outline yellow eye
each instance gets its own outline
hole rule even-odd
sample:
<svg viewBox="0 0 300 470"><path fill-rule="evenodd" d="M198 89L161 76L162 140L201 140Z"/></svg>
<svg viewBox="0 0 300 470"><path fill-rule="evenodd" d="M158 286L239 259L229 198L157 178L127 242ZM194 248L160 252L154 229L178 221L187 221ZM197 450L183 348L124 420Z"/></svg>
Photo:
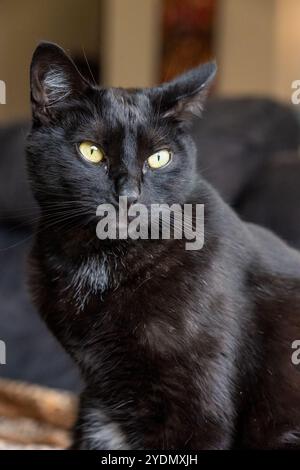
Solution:
<svg viewBox="0 0 300 470"><path fill-rule="evenodd" d="M163 167L167 165L171 160L171 153L167 150L165 149L155 153L148 158L148 165L153 169L158 169Z"/></svg>
<svg viewBox="0 0 300 470"><path fill-rule="evenodd" d="M93 163L100 163L104 158L104 154L102 150L94 144L91 142L86 141L88 142L81 142L79 146L79 150L82 156L87 160Z"/></svg>

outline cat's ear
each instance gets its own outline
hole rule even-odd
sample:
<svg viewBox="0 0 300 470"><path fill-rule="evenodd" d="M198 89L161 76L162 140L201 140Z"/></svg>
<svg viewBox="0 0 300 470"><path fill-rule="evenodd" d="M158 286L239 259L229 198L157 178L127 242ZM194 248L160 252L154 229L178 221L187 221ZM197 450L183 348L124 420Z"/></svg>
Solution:
<svg viewBox="0 0 300 470"><path fill-rule="evenodd" d="M153 90L158 111L162 117L171 117L183 121L189 120L194 116L201 116L205 99L212 81L216 73L217 67L215 62L208 62L193 69L177 77L171 81L163 84Z"/></svg>
<svg viewBox="0 0 300 470"><path fill-rule="evenodd" d="M62 48L52 43L43 42L38 45L33 55L30 72L31 94L31 99L33 115L43 121L48 120L51 116L57 107L61 106L71 98L85 93L89 86L88 82L82 77L71 58L66 54Z"/></svg>

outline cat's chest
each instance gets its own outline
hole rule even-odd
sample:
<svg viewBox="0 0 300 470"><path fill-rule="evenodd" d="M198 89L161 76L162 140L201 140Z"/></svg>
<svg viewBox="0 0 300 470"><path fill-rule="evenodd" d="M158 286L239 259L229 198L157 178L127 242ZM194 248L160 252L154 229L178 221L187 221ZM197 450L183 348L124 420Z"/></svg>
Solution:
<svg viewBox="0 0 300 470"><path fill-rule="evenodd" d="M114 277L110 267L105 258L92 257L76 264L70 270L61 284L61 290L69 293L71 302L73 303L76 309L83 310L92 298L97 297L99 301L103 299L104 294L112 288L114 284Z"/></svg>
<svg viewBox="0 0 300 470"><path fill-rule="evenodd" d="M88 350L88 344L98 344L99 348L107 350L112 345L113 350L121 354L131 349L135 358L137 351L150 351L162 354L175 351L185 343L185 337L190 337L191 325L194 325L194 318L198 309L190 304L198 304L196 294L198 283L192 279L187 284L187 274L182 265L169 267L166 261L162 267L159 262L142 264L142 260L128 263L119 258L100 255L66 262L52 257L48 261L48 268L46 276L40 276L45 280L40 293L43 298L46 288L49 294L47 303L43 302L42 310L47 309L47 320L51 328L59 329L58 334L74 344L79 341L83 346L82 338L85 338L84 350ZM47 288L51 279L51 289ZM61 317L65 319L64 323L61 322Z"/></svg>
<svg viewBox="0 0 300 470"><path fill-rule="evenodd" d="M66 304L72 306L74 311L80 316L88 319L90 317L95 318L105 316L105 313L117 315L127 315L142 307L147 293L147 305L151 300L152 296L151 291L149 296L148 283L156 279L156 274L153 269L147 268L135 271L135 265L129 266L125 265L121 260L114 259L112 260L103 255L98 257L94 256L69 265L62 275L61 269L57 269L52 273L57 296Z"/></svg>
<svg viewBox="0 0 300 470"><path fill-rule="evenodd" d="M119 336L124 333L124 337L136 335L137 339L153 342L157 341L161 342L164 334L173 335L182 326L180 316L183 304L185 304L180 282L174 282L174 273L162 275L152 266L135 272L133 265L130 271L119 263L112 264L105 258L94 258L78 264L78 265L64 276L60 276L58 297L74 312L73 317L84 324L94 325L90 331L101 330L101 336Z"/></svg>

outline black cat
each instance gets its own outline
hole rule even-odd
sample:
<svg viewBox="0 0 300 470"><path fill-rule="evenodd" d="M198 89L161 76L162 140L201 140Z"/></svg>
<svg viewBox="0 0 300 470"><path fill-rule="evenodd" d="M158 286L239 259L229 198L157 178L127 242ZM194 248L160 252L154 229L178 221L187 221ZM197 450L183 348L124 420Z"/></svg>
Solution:
<svg viewBox="0 0 300 470"><path fill-rule="evenodd" d="M206 64L156 88L131 90L98 88L86 82L63 51L55 45L42 43L34 53L31 69L33 123L27 146L28 171L34 194L43 211L30 258L30 284L35 302L48 326L79 366L85 383L73 447L80 449L190 449L277 448L300 447L300 374L292 361L292 342L300 338L300 255L265 229L242 222L195 170L196 150L189 133L189 124L194 114L200 114L207 87L215 72L215 64ZM99 240L96 235L96 207L103 202L117 205L119 195L128 196L129 203L139 202L149 207L154 203L200 203L205 205L205 241L202 250L185 250L185 239L155 240ZM167 152L169 158L160 164L160 151Z"/></svg>

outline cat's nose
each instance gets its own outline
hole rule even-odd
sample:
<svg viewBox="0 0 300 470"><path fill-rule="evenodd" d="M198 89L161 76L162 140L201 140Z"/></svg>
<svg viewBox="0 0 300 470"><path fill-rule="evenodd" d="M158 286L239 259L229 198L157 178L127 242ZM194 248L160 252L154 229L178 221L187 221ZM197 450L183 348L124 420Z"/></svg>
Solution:
<svg viewBox="0 0 300 470"><path fill-rule="evenodd" d="M120 196L125 196L127 197L127 201L129 207L130 206L138 202L139 193L138 192L133 190L134 191L131 191L120 194Z"/></svg>
<svg viewBox="0 0 300 470"><path fill-rule="evenodd" d="M117 187L118 191L118 196L121 197L126 197L128 206L135 204L138 200L140 193L138 185L136 181L134 180L130 180L127 178L121 177L118 181Z"/></svg>
<svg viewBox="0 0 300 470"><path fill-rule="evenodd" d="M131 188L125 188L127 187L123 188L119 191L119 197L126 197L128 206L130 206L138 201L139 195L139 193L137 189Z"/></svg>

